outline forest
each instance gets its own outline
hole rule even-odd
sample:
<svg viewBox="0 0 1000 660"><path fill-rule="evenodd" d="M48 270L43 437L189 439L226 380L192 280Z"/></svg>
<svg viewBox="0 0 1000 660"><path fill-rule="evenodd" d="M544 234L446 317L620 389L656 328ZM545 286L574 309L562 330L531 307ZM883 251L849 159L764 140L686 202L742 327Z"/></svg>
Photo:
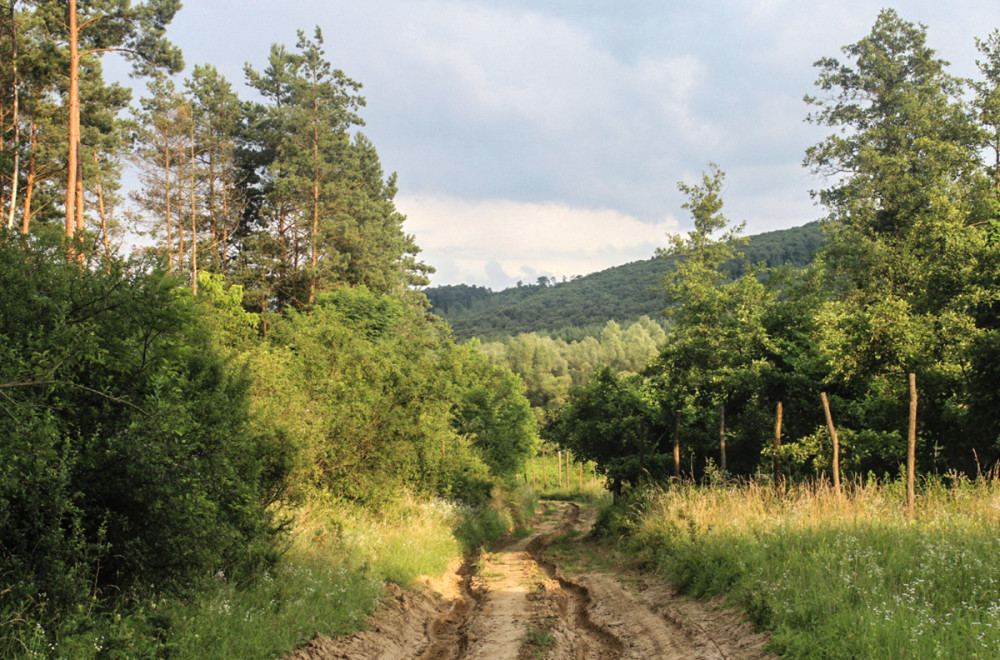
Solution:
<svg viewBox="0 0 1000 660"><path fill-rule="evenodd" d="M907 419L916 419L915 461L921 474L958 484L996 470L1000 455L1000 30L978 41L980 78L959 79L926 43L926 28L885 9L867 36L820 62L807 121L831 133L807 151L804 165L826 185L812 193L828 214L821 222L748 240L724 212L725 171L710 162L699 181L679 183L694 230L670 237L654 259L566 282L543 281L496 293L468 286L425 288L431 272L395 204L397 177L386 173L364 127L362 86L327 60L321 29L299 33L295 45L271 45L265 68L244 70L255 100L243 99L209 62L185 71L182 53L167 39L177 0L9 3L0 21L0 209L7 219L0 233L0 560L0 657L195 657L240 639L262 658L283 654L317 629L320 615L346 632L359 626L387 581L405 583L529 519L535 494L522 487L539 447L560 448L593 467L618 499L642 495L649 484L822 481L833 471L835 436L845 481L892 484L907 458ZM102 55L118 52L147 87L135 102L130 89L104 79ZM254 597L227 639L204 621ZM647 538L636 522L611 513L600 523L614 534ZM269 633L258 621L289 615L300 619ZM687 542L679 521L658 537ZM778 615L752 599L762 626ZM139 189L126 191L123 172L139 171ZM125 248L137 231L149 239L131 255ZM251 657L245 647L227 647L227 657Z"/></svg>
<svg viewBox="0 0 1000 660"><path fill-rule="evenodd" d="M543 333L558 339L570 341L597 336L609 320L624 324L634 323L644 317L663 321L664 296L661 282L678 257L649 258L563 281L542 277L539 281L495 292L482 286L452 285L426 287L422 290L431 302L431 311L449 322L457 338L464 340L475 337L485 341L494 341L522 333ZM773 268L785 265L802 268L810 263L824 242L818 221L803 226L751 236L739 255L721 267L731 279L740 276L747 266L761 262Z"/></svg>

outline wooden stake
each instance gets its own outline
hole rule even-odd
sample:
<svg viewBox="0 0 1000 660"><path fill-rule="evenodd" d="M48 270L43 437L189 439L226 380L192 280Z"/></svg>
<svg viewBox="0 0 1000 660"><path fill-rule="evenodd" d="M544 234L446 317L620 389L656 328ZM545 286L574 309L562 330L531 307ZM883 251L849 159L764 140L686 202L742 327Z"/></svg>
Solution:
<svg viewBox="0 0 1000 660"><path fill-rule="evenodd" d="M907 459L907 514L911 519L915 514L915 456L916 438L917 406L918 400L915 373L909 373L910 402Z"/></svg>
<svg viewBox="0 0 1000 660"><path fill-rule="evenodd" d="M727 467L726 446L725 431L725 409L724 405L720 405L720 428L719 432L720 440L720 446L721 470L724 476L728 468Z"/></svg>
<svg viewBox="0 0 1000 660"><path fill-rule="evenodd" d="M821 392L821 398L829 433L831 437L833 454L832 463L833 478L835 491L839 499L841 495L840 470L839 451L839 438L834 425L827 395L825 392Z"/></svg>
<svg viewBox="0 0 1000 660"><path fill-rule="evenodd" d="M562 489L562 451L557 449L557 487Z"/></svg>
<svg viewBox="0 0 1000 660"><path fill-rule="evenodd" d="M774 447L773 468L776 484L780 477L781 469L780 451L781 445L781 435L783 411L782 402L777 403L773 445Z"/></svg>
<svg viewBox="0 0 1000 660"><path fill-rule="evenodd" d="M676 411L674 432L673 441L674 471L674 477L679 480L680 476L680 428L682 411L678 409Z"/></svg>

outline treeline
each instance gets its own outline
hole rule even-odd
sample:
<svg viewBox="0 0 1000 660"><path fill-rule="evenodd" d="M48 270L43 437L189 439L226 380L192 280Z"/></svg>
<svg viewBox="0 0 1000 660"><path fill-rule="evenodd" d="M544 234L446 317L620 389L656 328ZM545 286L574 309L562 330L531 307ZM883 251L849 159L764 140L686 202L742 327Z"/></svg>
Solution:
<svg viewBox="0 0 1000 660"><path fill-rule="evenodd" d="M953 76L926 43L926 29L885 10L867 36L843 49L846 59L824 58L817 62L819 96L808 98L810 123L832 129L831 135L807 151L806 163L816 174L831 175L828 186L814 193L830 212L823 224L827 242L817 262L807 270L758 268L732 280L724 265L735 255L738 229L723 215L723 174L714 164L697 184L680 184L696 227L689 235L674 237L664 255L678 257L665 279L670 333L656 358L637 376L606 367L572 393L546 434L606 470L616 491L646 479L713 474L830 475L831 443L819 394L827 392L840 442L840 468L854 475L896 476L905 457L910 401L907 375L915 373L918 390L917 465L922 472L975 474L993 468L1000 457L1000 383L997 378L1000 297L1000 177L997 136L1000 125L1000 31L979 41L981 79L969 82ZM784 415L776 439L779 403Z"/></svg>
<svg viewBox="0 0 1000 660"><path fill-rule="evenodd" d="M424 292L432 303L432 311L446 319L459 339L499 340L522 333L543 333L569 340L598 335L609 319L624 324L638 321L643 316L656 319L661 317L664 304L662 279L672 266L673 260L653 257L562 282L547 278L496 292L481 286L453 285L425 288ZM751 237L741 254L723 267L732 279L743 273L749 265L762 262L771 267L786 265L803 268L812 261L824 241L817 222L795 228L765 233Z"/></svg>
<svg viewBox="0 0 1000 660"><path fill-rule="evenodd" d="M184 67L181 53L166 40L166 27L180 6L171 0L149 0L145 3L59 2L15 3L0 19L0 53L5 64L0 72L0 134L4 150L0 165L0 197L6 227L28 233L34 225L59 223L87 254L113 255L130 231L148 234L156 244L151 250L169 272L186 273L188 284L197 289L197 272L209 269L245 286L246 307L265 312L313 302L319 288L333 284L365 285L375 291L400 291L413 284L425 284L429 268L415 259L419 249L402 229L403 216L394 208L395 175L385 176L373 144L357 129L363 125L361 85L326 61L320 29L310 36L300 32L295 48L273 45L263 71L246 66L246 81L261 100L243 101L212 64L197 65L183 81L172 77ZM102 55L118 50L134 63L134 73L148 83L137 108L130 107L132 91L103 79ZM128 208L122 195L121 171L130 165L138 168L142 186Z"/></svg>
<svg viewBox="0 0 1000 660"><path fill-rule="evenodd" d="M534 333L523 333L500 341L481 343L479 347L492 363L509 369L523 379L526 394L540 425L546 424L557 410L567 402L571 388L586 383L594 371L604 365L616 371L636 372L642 370L666 339L667 334L662 325L644 316L636 322L622 326L613 320L607 322L597 335L571 340Z"/></svg>
<svg viewBox="0 0 1000 660"><path fill-rule="evenodd" d="M6 14L0 47L6 57L0 103L5 155L0 171L8 227L0 232L0 471L0 656L47 648L75 656L69 641L107 630L94 623L162 597L188 597L214 575L246 586L276 564L288 543L289 512L304 502L335 508L339 502L376 509L403 494L450 497L473 507L487 503L493 490L519 471L538 443L535 419L520 379L470 346L458 345L411 285L424 282L425 268L394 204L395 177L385 177L372 144L355 130L361 123L359 86L324 60L319 31L290 49L274 46L265 72L246 71L263 102L241 102L210 65L196 67L181 89L165 74L180 67L180 56L163 37L177 4L165 1L139 5L90 3L26 3ZM118 170L129 158L142 165L141 218L155 245L129 260L115 248L123 230ZM137 57L138 73L149 75L149 94L132 120L123 116L129 93L102 80L99 53L121 46ZM73 142L65 72L76 64L84 112L81 136ZM166 631L151 628L135 634L162 642ZM97 154L89 163L74 167L72 153ZM157 618L139 617L155 628Z"/></svg>

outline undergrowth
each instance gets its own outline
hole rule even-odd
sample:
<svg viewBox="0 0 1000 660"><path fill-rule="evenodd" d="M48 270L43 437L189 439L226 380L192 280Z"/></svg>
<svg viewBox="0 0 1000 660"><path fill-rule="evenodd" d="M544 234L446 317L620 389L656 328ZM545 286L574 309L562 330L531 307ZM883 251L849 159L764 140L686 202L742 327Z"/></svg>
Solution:
<svg viewBox="0 0 1000 660"><path fill-rule="evenodd" d="M905 485L899 481L882 485L874 480L849 484L841 498L825 482L791 486L784 495L767 485L749 482L700 487L688 484L652 490L609 511L600 526L606 538L619 539L618 548L628 557L660 570L684 592L696 596L727 594L760 628L771 632L770 650L789 658L995 658L1000 652L1000 580L995 571L1000 562L1000 482L989 480L971 481L957 477L925 481L920 491L913 520L905 513Z"/></svg>
<svg viewBox="0 0 1000 660"><path fill-rule="evenodd" d="M471 507L440 499L417 499L405 495L379 513L336 501L313 501L285 513L293 516L294 528L286 553L275 568L247 585L236 575L217 574L206 579L194 598L184 601L147 594L133 598L129 607L110 612L82 612L55 631L45 630L33 620L31 603L17 611L0 612L0 637L8 642L0 657L102 658L186 658L243 659L280 657L317 632L335 636L360 629L377 604L388 581L408 588L417 576L441 574L453 558L529 520L534 507L533 495L527 490L497 490L483 506Z"/></svg>

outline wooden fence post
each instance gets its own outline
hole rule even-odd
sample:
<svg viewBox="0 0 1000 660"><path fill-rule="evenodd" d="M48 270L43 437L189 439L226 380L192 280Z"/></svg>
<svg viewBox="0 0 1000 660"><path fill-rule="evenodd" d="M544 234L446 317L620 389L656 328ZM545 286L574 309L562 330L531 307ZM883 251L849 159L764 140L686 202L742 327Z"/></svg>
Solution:
<svg viewBox="0 0 1000 660"><path fill-rule="evenodd" d="M674 476L676 479L680 479L680 428L682 411L678 409L676 411L674 432L673 441L674 472Z"/></svg>
<svg viewBox="0 0 1000 660"><path fill-rule="evenodd" d="M780 456L782 423L783 411L782 402L777 402L773 447L774 445L773 467L775 482L776 484L780 480L781 472L781 463Z"/></svg>
<svg viewBox="0 0 1000 660"><path fill-rule="evenodd" d="M562 488L562 451L557 449L557 488Z"/></svg>
<svg viewBox="0 0 1000 660"><path fill-rule="evenodd" d="M821 392L821 398L829 433L831 437L833 454L832 461L832 467L835 492L838 498L841 496L839 450L839 438L834 425L827 395L825 392Z"/></svg>
<svg viewBox="0 0 1000 660"><path fill-rule="evenodd" d="M720 428L719 432L720 442L720 454L721 462L720 467L724 477L727 470L726 443L725 434L725 409L724 404L720 406Z"/></svg>
<svg viewBox="0 0 1000 660"><path fill-rule="evenodd" d="M909 373L909 380L910 399L909 418L907 460L907 514L911 519L915 514L915 456L917 412L917 400L916 373Z"/></svg>

